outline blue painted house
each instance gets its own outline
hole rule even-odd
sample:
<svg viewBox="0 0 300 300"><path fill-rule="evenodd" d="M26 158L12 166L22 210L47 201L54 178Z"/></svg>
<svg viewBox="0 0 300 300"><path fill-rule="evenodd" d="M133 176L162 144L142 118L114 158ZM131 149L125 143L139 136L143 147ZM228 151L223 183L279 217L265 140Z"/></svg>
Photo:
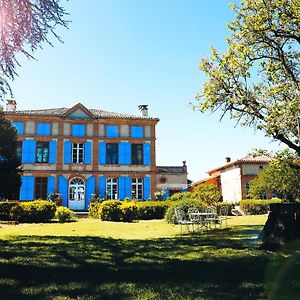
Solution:
<svg viewBox="0 0 300 300"><path fill-rule="evenodd" d="M148 200L152 198L156 188L155 131L155 127L159 119L148 117L147 105L139 106L141 115L132 115L109 112L97 109L89 109L80 103L70 108L60 108L36 110L16 110L16 102L8 99L5 113L6 117L12 121L18 132L18 147L17 152L22 162L23 174L19 200L45 199L51 193L56 192L62 195L63 205L72 209L82 211L87 210L92 194L97 194L103 199L121 199L130 198Z"/></svg>

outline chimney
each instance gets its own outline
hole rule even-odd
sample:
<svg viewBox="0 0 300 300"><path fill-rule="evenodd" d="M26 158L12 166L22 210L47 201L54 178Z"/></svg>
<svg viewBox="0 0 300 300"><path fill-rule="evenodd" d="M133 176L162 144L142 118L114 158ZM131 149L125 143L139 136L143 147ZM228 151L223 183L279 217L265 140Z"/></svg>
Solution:
<svg viewBox="0 0 300 300"><path fill-rule="evenodd" d="M187 173L187 169L186 162L184 159L183 164L183 170L186 174Z"/></svg>
<svg viewBox="0 0 300 300"><path fill-rule="evenodd" d="M138 107L141 114L141 116L148 117L148 105L139 105Z"/></svg>
<svg viewBox="0 0 300 300"><path fill-rule="evenodd" d="M227 162L228 164L231 160L231 158L229 157L225 157L226 164Z"/></svg>
<svg viewBox="0 0 300 300"><path fill-rule="evenodd" d="M12 99L8 99L6 103L6 111L14 112L16 111L16 107L17 105L16 101Z"/></svg>

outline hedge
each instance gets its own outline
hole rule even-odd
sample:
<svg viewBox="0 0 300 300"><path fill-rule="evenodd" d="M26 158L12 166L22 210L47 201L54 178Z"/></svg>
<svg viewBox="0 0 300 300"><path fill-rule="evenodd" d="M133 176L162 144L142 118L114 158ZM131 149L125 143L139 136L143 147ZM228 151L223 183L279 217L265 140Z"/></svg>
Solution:
<svg viewBox="0 0 300 300"><path fill-rule="evenodd" d="M268 212L270 208L270 204L277 203L281 203L284 201L283 200L276 198L272 199L262 200L257 199L249 200L241 200L240 203L240 207L244 212L245 214L252 215L257 215L264 214Z"/></svg>
<svg viewBox="0 0 300 300"><path fill-rule="evenodd" d="M159 219L163 219L168 208L171 204L171 202L169 201L140 201L142 202L137 202L137 215L139 220L146 220Z"/></svg>
<svg viewBox="0 0 300 300"><path fill-rule="evenodd" d="M12 220L11 215L11 209L19 204L18 203L17 201L1 201L0 204L0 220L5 221L10 221Z"/></svg>

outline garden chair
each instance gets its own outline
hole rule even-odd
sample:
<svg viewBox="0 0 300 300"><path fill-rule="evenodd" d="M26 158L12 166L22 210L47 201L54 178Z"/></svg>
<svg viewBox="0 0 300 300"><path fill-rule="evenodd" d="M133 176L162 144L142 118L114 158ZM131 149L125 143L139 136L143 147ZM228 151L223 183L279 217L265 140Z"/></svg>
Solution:
<svg viewBox="0 0 300 300"><path fill-rule="evenodd" d="M222 206L220 209L219 215L218 217L218 221L220 225L221 228L223 222L225 222L227 228L227 219L229 208L226 206Z"/></svg>
<svg viewBox="0 0 300 300"><path fill-rule="evenodd" d="M201 216L199 209L195 208L189 208L188 211L189 220L192 221L195 226L196 224L198 228L203 225L203 216Z"/></svg>
<svg viewBox="0 0 300 300"><path fill-rule="evenodd" d="M216 207L212 206L208 206L206 209L207 216L205 217L204 222L204 223L207 227L208 228L212 228L212 226L213 224L215 229L216 227L216 223L217 225L218 219L217 211Z"/></svg>
<svg viewBox="0 0 300 300"><path fill-rule="evenodd" d="M180 231L182 231L182 225L185 225L188 231L190 231L190 227L189 227L191 224L194 231L194 223L186 217L185 213L181 210L175 207L174 209L177 222L180 226Z"/></svg>

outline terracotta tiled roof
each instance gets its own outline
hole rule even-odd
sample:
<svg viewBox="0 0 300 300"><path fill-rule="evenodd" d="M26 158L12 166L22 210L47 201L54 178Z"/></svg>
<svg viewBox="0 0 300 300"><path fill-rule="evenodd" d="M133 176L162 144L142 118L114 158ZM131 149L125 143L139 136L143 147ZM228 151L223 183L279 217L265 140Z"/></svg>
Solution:
<svg viewBox="0 0 300 300"><path fill-rule="evenodd" d="M247 162L268 162L272 160L273 159L269 156L263 155L252 156L254 155L248 155L244 157L238 160L238 161Z"/></svg>
<svg viewBox="0 0 300 300"><path fill-rule="evenodd" d="M173 174L179 174L186 173L186 171L184 171L184 167L182 166L157 166L158 172L159 173L164 174L162 173Z"/></svg>
<svg viewBox="0 0 300 300"><path fill-rule="evenodd" d="M51 108L53 109L48 109L28 110L6 111L5 112L6 114L17 115L21 115L42 116L51 116L56 117L63 116L70 108ZM158 120L157 118L141 116L139 115L133 115L120 113L110 112L102 110L96 109L89 109L90 112L97 118L107 118L128 119L147 119Z"/></svg>

